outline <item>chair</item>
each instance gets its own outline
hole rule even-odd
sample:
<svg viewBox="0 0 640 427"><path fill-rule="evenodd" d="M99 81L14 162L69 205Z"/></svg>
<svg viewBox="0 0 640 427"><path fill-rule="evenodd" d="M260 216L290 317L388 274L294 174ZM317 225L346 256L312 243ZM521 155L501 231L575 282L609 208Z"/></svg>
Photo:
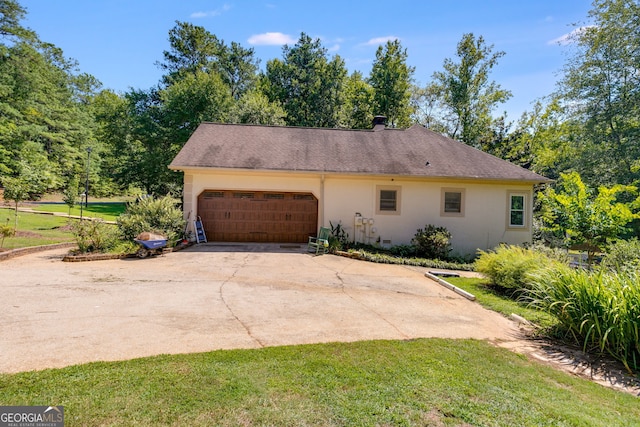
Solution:
<svg viewBox="0 0 640 427"><path fill-rule="evenodd" d="M309 237L308 246L308 252L316 252L316 255L320 254L324 254L328 253L329 249L329 241L328 241L331 230L325 227L320 227L320 229L317 237Z"/></svg>

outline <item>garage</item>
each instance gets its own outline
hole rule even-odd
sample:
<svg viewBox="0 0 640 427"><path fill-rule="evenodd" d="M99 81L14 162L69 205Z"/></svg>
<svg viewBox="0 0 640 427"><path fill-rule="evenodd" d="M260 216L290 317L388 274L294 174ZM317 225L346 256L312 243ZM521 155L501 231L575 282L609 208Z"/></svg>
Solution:
<svg viewBox="0 0 640 427"><path fill-rule="evenodd" d="M318 219L318 200L312 193L248 191L222 190L205 190L198 197L198 214L201 218L208 240L226 242L262 242L285 243L306 243L309 236L317 235Z"/></svg>

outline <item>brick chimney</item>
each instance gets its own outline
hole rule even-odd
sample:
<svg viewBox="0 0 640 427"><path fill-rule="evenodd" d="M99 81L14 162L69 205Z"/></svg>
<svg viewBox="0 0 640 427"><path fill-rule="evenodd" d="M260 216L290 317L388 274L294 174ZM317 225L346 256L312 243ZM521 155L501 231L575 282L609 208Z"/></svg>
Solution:
<svg viewBox="0 0 640 427"><path fill-rule="evenodd" d="M378 131L383 130L385 129L386 121L386 116L378 115L373 118L372 124L373 126L373 131Z"/></svg>

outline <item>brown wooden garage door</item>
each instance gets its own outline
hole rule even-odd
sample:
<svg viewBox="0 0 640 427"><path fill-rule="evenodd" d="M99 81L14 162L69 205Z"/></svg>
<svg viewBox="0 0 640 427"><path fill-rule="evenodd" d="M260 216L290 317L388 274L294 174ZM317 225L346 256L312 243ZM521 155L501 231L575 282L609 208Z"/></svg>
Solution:
<svg viewBox="0 0 640 427"><path fill-rule="evenodd" d="M208 241L243 242L275 242L290 243L307 242L309 236L317 235L318 201L311 193L260 192L220 190L206 190L198 198L198 214L202 220Z"/></svg>

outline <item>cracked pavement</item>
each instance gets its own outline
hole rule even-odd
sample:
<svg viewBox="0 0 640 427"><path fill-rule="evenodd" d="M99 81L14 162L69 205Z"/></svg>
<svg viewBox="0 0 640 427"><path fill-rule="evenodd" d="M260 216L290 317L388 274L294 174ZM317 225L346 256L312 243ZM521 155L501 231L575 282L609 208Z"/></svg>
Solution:
<svg viewBox="0 0 640 427"><path fill-rule="evenodd" d="M483 339L501 342L519 339L519 331L515 323L442 287L424 276L424 270L394 265L376 264L330 255L314 256L305 252L306 245L237 245L205 244L150 259L130 259L72 263L60 262L66 250L46 251L0 262L0 355L0 372L14 372L59 367L94 361L122 360L153 355L326 342L430 337Z"/></svg>

